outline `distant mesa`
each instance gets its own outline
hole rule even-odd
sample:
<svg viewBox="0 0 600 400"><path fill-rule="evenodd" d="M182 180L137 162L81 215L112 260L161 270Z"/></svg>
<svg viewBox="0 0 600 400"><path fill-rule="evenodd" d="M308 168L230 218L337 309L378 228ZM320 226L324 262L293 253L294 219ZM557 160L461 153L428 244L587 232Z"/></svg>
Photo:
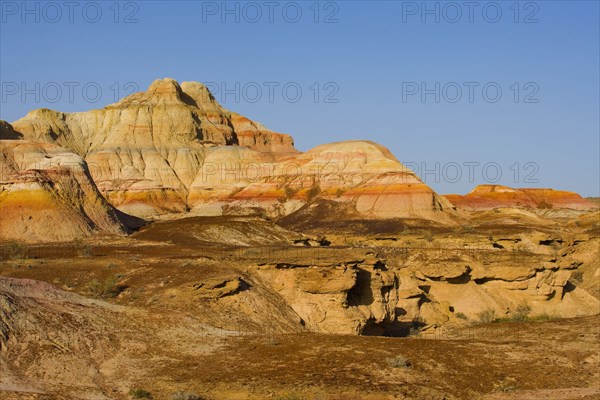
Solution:
<svg viewBox="0 0 600 400"><path fill-rule="evenodd" d="M528 188L516 189L500 185L480 185L475 188L469 193L465 195L449 194L444 196L453 204L458 208L462 210L488 210L498 208L506 208L510 207L540 209L561 209L584 210L592 210L600 207L598 204L586 199L574 192L562 191L544 188Z"/></svg>

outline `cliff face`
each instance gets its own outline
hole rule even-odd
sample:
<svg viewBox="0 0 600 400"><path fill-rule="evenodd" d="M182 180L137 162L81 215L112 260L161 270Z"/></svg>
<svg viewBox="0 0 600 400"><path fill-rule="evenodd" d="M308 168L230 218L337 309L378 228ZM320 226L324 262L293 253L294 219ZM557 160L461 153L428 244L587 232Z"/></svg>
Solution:
<svg viewBox="0 0 600 400"><path fill-rule="evenodd" d="M15 130L23 134L26 139L58 144L78 154L86 160L93 178L101 191L111 203L123 210L141 216L147 216L170 212L180 212L186 210L187 189L199 172L207 149L216 146L244 145L269 154L274 159L296 153L290 136L273 132L256 123L222 108L203 85L195 82L179 84L172 79L156 80L145 92L132 94L119 102L99 110L77 113L64 113L43 109L33 111L23 118L13 123Z"/></svg>
<svg viewBox="0 0 600 400"><path fill-rule="evenodd" d="M56 145L22 140L1 140L0 145L0 210L1 214L0 231L0 239L4 239L43 242L62 240L69 240L98 233L126 234L127 228L120 219L118 211L105 200L97 189L89 174L84 159Z"/></svg>
<svg viewBox="0 0 600 400"><path fill-rule="evenodd" d="M270 162L261 154L254 153L250 150L228 149L213 149L203 165L204 173L199 174L191 186L188 200L191 207L205 213L220 212L224 209L253 207L263 210L270 216L284 216L296 211L307 204L319 200L327 200L356 216L378 219L383 218L414 218L450 222L452 214L452 205L420 181L416 175L405 167L384 147L369 141L349 141L322 145L300 155L278 162Z"/></svg>
<svg viewBox="0 0 600 400"><path fill-rule="evenodd" d="M536 189L530 188L516 189L499 185L480 185L466 195L449 194L444 196L459 209L470 210L487 210L497 208L520 208L555 209L592 210L598 208L598 205L582 197L578 193L548 189Z"/></svg>
<svg viewBox="0 0 600 400"><path fill-rule="evenodd" d="M103 109L71 114L42 109L33 111L13 124L16 132L31 140L58 144L78 154L86 160L93 180L109 202L124 212L143 217L193 210L199 214L215 215L252 209L273 217L288 215L316 199L331 200L350 208L358 215L370 218L420 218L446 223L451 221L451 203L436 194L382 146L368 141L351 141L321 145L303 154L295 150L291 136L274 132L256 122L226 110L218 104L205 86L195 82L178 83L170 79L155 81L146 92L133 94Z"/></svg>

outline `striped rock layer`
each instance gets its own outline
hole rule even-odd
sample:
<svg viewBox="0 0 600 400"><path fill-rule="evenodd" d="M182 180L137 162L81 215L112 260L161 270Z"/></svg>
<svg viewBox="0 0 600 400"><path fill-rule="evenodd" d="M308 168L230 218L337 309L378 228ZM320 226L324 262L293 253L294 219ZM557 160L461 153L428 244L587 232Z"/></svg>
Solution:
<svg viewBox="0 0 600 400"><path fill-rule="evenodd" d="M446 223L453 221L453 208L449 201L438 195L402 164L383 146L367 141L350 141L322 145L304 153L296 151L291 136L270 131L260 124L221 107L204 85L194 82L178 83L171 79L155 80L146 92L136 93L102 109L76 113L65 113L43 109L35 110L12 124L15 135L34 141L59 145L84 159L91 177L104 197L119 210L136 216L145 217L190 211L215 215L247 209L258 209L272 217L287 215L316 199L334 200L349 206L364 218L420 218Z"/></svg>
<svg viewBox="0 0 600 400"><path fill-rule="evenodd" d="M520 208L553 209L592 210L598 208L597 204L584 198L577 193L543 188L542 189L530 188L516 189L499 185L480 185L466 195L449 194L444 196L453 204L458 208L464 210L488 210L498 208Z"/></svg>
<svg viewBox="0 0 600 400"><path fill-rule="evenodd" d="M41 242L66 241L100 232L115 234L125 234L128 230L120 218L120 213L104 199L91 178L85 162L81 157L56 145L22 140L0 140L0 240L20 240Z"/></svg>

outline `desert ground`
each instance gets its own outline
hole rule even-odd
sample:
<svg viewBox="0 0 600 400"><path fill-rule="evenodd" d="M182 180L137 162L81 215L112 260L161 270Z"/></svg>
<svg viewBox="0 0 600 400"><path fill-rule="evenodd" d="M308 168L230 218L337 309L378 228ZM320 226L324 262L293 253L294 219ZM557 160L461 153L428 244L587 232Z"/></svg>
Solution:
<svg viewBox="0 0 600 400"><path fill-rule="evenodd" d="M323 144L303 153L295 148L292 136L275 132L258 123L222 107L204 84L166 79L154 81L146 92L134 93L102 109L71 113L38 108L13 123L0 121L0 395L2 399L343 400L430 399L558 399L600 399L600 203L573 192L543 188L513 188L496 184L481 184L466 194L438 194L383 146L364 139Z"/></svg>
<svg viewBox="0 0 600 400"><path fill-rule="evenodd" d="M272 271L301 269L305 266L322 271L321 285L326 287L332 266L362 264L375 257L401 274L408 258L417 254L428 259L457 255L456 244L467 240L488 242L489 235L506 239L524 236L519 229L482 224L465 233L458 229L399 228L401 232L366 232L353 236L341 226L325 242L319 231L292 232L268 221L252 218L197 217L155 222L126 238L102 237L58 244L19 246L13 243L4 245L0 285L2 292L2 379L3 399L133 398L286 399L600 399L600 315L561 318L550 314L540 319L485 321L476 316L463 319L452 316L441 325L412 320L365 328L359 336L347 333L341 321L309 329L290 308L289 301L273 287ZM494 248L489 251L468 252L469 257L494 263L507 257L521 264L541 254ZM584 272L580 283L598 297L598 280L591 269ZM598 252L598 226L578 225L587 234ZM566 244L551 253L574 251ZM545 228L548 235L556 228Z"/></svg>

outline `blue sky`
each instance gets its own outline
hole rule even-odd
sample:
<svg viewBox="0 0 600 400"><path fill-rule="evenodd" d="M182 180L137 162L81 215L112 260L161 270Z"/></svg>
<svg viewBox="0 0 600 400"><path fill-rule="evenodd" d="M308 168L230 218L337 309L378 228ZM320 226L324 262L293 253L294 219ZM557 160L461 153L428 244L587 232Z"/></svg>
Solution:
<svg viewBox="0 0 600 400"><path fill-rule="evenodd" d="M600 196L599 37L600 10L598 1L474 2L471 9L464 2L348 1L339 2L289 1L226 2L176 1L74 2L71 10L62 2L2 1L0 43L1 118L12 122L34 108L45 107L69 112L103 107L135 89L144 90L156 78L171 77L179 81L202 81L217 89L215 96L228 108L259 121L274 130L292 134L299 149L306 150L321 143L351 139L369 139L385 145L439 193L465 193L480 183L497 183L517 187L548 187L576 191L587 196Z"/></svg>

